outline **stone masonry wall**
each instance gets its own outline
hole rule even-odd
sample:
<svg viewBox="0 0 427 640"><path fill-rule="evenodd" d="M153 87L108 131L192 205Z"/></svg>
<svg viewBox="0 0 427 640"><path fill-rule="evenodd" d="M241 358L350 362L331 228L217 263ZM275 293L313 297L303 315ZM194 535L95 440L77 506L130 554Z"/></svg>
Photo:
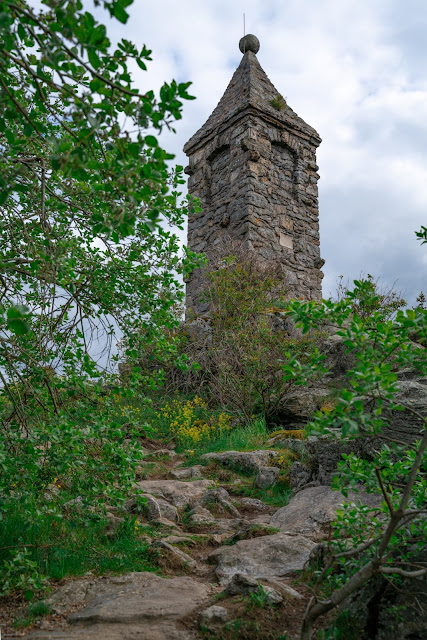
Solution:
<svg viewBox="0 0 427 640"><path fill-rule="evenodd" d="M314 130L306 124L284 103L284 111L272 108L268 93L278 95L262 70L255 56L249 52L245 56L223 98L209 120L187 144L185 150L189 158L189 165L185 171L189 176L188 191L200 200L202 212L188 218L188 245L191 250L205 253L213 261L235 248L257 261L281 266L290 296L308 299L320 299L323 261L320 256L319 226L316 151L320 139ZM200 301L200 293L203 288L203 272L197 269L187 281L187 313L205 313L208 309L206 303ZM244 104L239 105L242 96L249 96Z"/></svg>

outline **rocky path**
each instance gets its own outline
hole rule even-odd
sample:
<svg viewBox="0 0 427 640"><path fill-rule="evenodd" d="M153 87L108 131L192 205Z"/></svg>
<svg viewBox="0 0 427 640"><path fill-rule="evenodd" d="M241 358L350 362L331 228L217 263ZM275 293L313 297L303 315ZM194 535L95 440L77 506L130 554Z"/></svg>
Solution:
<svg viewBox="0 0 427 640"><path fill-rule="evenodd" d="M258 638L263 640L298 637L298 629L306 603L308 592L302 584L295 584L295 572L303 570L311 556L315 553L343 497L326 486L309 487L296 493L287 505L278 509L247 495L253 485L266 491L277 481L279 471L274 465L276 451L232 452L205 455L205 465L185 467L181 458L172 451L157 451L150 452L151 460L162 460L163 477L139 480L138 486L147 499L143 518L155 526L160 535L147 540L165 578L149 572L131 573L120 576L95 577L91 576L65 581L44 601L51 606L52 615L41 621L41 627L25 636L35 640L89 640L97 638L104 640L168 640ZM136 500L130 499L123 507L131 514L136 508ZM112 526L121 519L116 509L109 514ZM12 639L23 636L18 634L5 636Z"/></svg>

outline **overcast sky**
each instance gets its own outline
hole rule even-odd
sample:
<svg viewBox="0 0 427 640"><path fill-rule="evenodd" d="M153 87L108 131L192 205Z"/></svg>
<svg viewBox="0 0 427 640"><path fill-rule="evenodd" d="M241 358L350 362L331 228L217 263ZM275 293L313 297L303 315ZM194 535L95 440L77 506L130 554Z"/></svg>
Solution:
<svg viewBox="0 0 427 640"><path fill-rule="evenodd" d="M108 26L111 38L126 37L141 46L144 42L154 53L147 73L137 70L134 78L141 90L158 89L165 80L192 81L192 92L198 99L185 104L182 121L177 122L177 135L165 134L162 143L166 149L176 154L176 163L186 165L182 146L206 120L217 104L241 59L238 42L243 33L243 11L246 15L246 33L254 33L260 39L261 47L257 57L272 82L294 110L318 131L323 141L318 151L321 254L325 260L323 293L326 298L335 291L337 278L340 274L352 279L369 272L391 286L395 281L411 304L422 289L427 295L427 249L416 240L414 231L427 223L427 0L160 0L154 1L134 0L128 24L123 26L111 21Z"/></svg>

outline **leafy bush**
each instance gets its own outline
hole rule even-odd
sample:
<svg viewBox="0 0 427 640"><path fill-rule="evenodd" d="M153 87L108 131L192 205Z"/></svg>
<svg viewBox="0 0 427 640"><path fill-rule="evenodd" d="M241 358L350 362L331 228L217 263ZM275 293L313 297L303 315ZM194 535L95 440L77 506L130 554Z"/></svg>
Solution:
<svg viewBox="0 0 427 640"><path fill-rule="evenodd" d="M403 298L401 292L396 291L393 286L389 286L381 284L378 278L376 280L371 274L367 274L366 279L361 278L359 282L363 280L365 286L356 288L357 295L352 297L352 311L361 318L369 318L372 312L379 311L385 318L389 318L396 314L397 311L405 306L406 302ZM336 294L336 301L339 302L345 299L350 292L349 284L344 282L343 276L339 276Z"/></svg>
<svg viewBox="0 0 427 640"><path fill-rule="evenodd" d="M5 596L9 595L14 592L24 592L28 600L31 599L34 593L43 589L46 584L47 578L40 573L37 563L31 559L28 549L24 548L19 550L11 551L11 560L4 560L0 581L0 595Z"/></svg>
<svg viewBox="0 0 427 640"><path fill-rule="evenodd" d="M340 511L330 548L331 555L319 576L314 597L304 617L301 640L310 640L315 619L344 602L346 598L379 572L391 579L426 575L427 569L413 560L427 532L425 518L427 418L396 397L399 390L398 370L410 370L422 376L427 375L427 350L411 341L414 332L424 340L427 336L427 311L423 309L397 311L393 318L382 308L375 308L376 295L369 280L355 282L355 289L339 302L305 303L295 301L288 306L294 319L305 331L327 320L337 324L347 350L355 353L355 365L347 372L348 384L341 389L331 410L316 415L310 426L313 433L334 433L338 428L342 438L370 437L377 448L371 461L358 459L354 454L345 456L336 479L336 486L345 493L363 484L369 492L377 492L382 498L382 504L375 512L361 505L349 504ZM390 412L405 410L419 422L420 440L407 444L393 440L393 432L388 429ZM381 447L377 441L391 442ZM362 300L366 302L361 308L358 303Z"/></svg>
<svg viewBox="0 0 427 640"><path fill-rule="evenodd" d="M143 455L138 437L146 430L136 411L117 412L116 397L133 395L142 376L133 367L125 387L112 375L114 360L112 347L117 336L124 336L127 355L131 364L139 344L166 342L165 333L177 324L174 310L185 294L176 276L192 266L190 253L180 259L178 239L167 226L181 227L188 208L179 202L182 166L170 173L167 162L173 157L162 148L156 135L181 117L183 101L192 98L188 93L189 83L165 82L156 98L154 91L139 92L132 81L129 67L135 63L144 71L151 52L124 39L113 47L104 26L78 1L45 2L35 11L25 0L16 3L0 2L0 270L0 509L1 525L11 521L18 510L22 521L11 546L27 544L27 532L34 517L52 511L65 521L70 517L66 504L77 500L90 528L90 512L99 518L109 500L119 505L132 485L135 466ZM131 0L101 1L110 16L125 24ZM5 568L11 575L20 561L24 578L31 579L33 560L24 555ZM34 540L31 553L35 556L38 542ZM18 587L11 576L9 589Z"/></svg>
<svg viewBox="0 0 427 640"><path fill-rule="evenodd" d="M311 365L313 355L318 363L316 344L317 334L314 330L308 336L290 335L282 308L286 307L286 284L280 271L260 265L241 256L229 256L205 274L207 284L204 294L210 305L209 317L203 334L204 340L191 337L191 323L182 330L182 350L188 359L187 372L178 377L178 384L181 389L197 391L204 394L213 406L225 407L248 425L256 415L264 416L268 424L274 424L278 414L297 385L308 385L321 375L319 368L314 369ZM196 372L192 364L198 364ZM168 379L175 381L172 374Z"/></svg>
<svg viewBox="0 0 427 640"><path fill-rule="evenodd" d="M176 440L178 447L189 449L191 450L210 441L220 438L232 428L231 416L224 412L221 413L209 411L206 402L197 395L191 400L183 400L177 397L163 406L157 414L165 426L165 434L170 436Z"/></svg>

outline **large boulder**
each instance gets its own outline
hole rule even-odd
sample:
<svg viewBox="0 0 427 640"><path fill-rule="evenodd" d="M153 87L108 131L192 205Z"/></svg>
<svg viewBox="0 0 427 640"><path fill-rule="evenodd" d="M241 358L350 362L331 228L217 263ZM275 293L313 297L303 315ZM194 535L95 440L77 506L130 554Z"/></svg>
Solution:
<svg viewBox="0 0 427 640"><path fill-rule="evenodd" d="M166 579L149 572L135 573L119 576L113 576L91 580L77 580L60 587L44 601L55 611L63 613L70 612L69 619L72 626L58 631L39 631L29 635L32 640L93 640L101 638L107 640L190 640L193 636L178 624L180 620L193 612L209 598L209 589L205 584L188 577L181 577Z"/></svg>
<svg viewBox="0 0 427 640"><path fill-rule="evenodd" d="M290 500L289 504L276 511L270 519L270 525L278 528L283 532L303 535L307 537L316 539L321 535L326 533L330 523L336 519L338 508L345 502L355 502L360 501L372 508L377 509L381 501L378 495L364 492L350 492L347 499L339 491L333 491L329 486L317 486L304 489L300 491Z"/></svg>
<svg viewBox="0 0 427 640"><path fill-rule="evenodd" d="M221 547L210 554L209 561L217 565L215 572L221 584L228 583L233 576L238 573L257 579L269 580L283 577L303 569L317 545L303 536L278 533L273 535L245 540L241 540L234 545Z"/></svg>
<svg viewBox="0 0 427 640"><path fill-rule="evenodd" d="M187 505L194 500L202 496L204 492L216 484L212 481L204 479L205 480L197 480L190 482L184 482L176 480L144 480L137 483L137 486L146 494L150 494L163 499L179 508Z"/></svg>
<svg viewBox="0 0 427 640"><path fill-rule="evenodd" d="M200 470L204 467L201 465L196 465L191 467L186 467L173 469L170 474L173 478L178 480L195 479L203 479L203 476Z"/></svg>
<svg viewBox="0 0 427 640"><path fill-rule="evenodd" d="M275 485L279 477L280 471L279 467L260 467L260 468L254 482L255 486L260 489L267 489Z"/></svg>
<svg viewBox="0 0 427 640"><path fill-rule="evenodd" d="M414 411L425 419L427 416L427 378L418 377L413 379L404 379L399 381L399 392L396 394L395 401L409 408L402 411L393 411L388 414L390 422L384 433L389 437L410 444L415 440L420 438L424 428L422 420L413 413Z"/></svg>
<svg viewBox="0 0 427 640"><path fill-rule="evenodd" d="M213 605L201 612L199 618L199 624L201 628L213 632L217 630L217 627L221 626L228 621L228 614L227 610L223 607L217 605Z"/></svg>
<svg viewBox="0 0 427 640"><path fill-rule="evenodd" d="M146 494L142 496L145 500L142 504L140 500L132 499L125 502L122 508L129 513L140 514L149 521L164 518L174 522L178 519L178 513L176 507L163 499L149 494Z"/></svg>
<svg viewBox="0 0 427 640"><path fill-rule="evenodd" d="M363 438L350 440L348 439L342 439L337 435L310 436L303 441L295 441L301 453L306 461L303 469L300 462L295 469L291 468L291 481L293 488L300 488L309 482L318 484L329 485L337 471L338 464L342 459L342 454L347 454L354 453L358 456L364 459L372 459L374 452L374 444L371 440ZM290 443L290 448L294 449L293 443Z"/></svg>
<svg viewBox="0 0 427 640"><path fill-rule="evenodd" d="M218 453L208 453L201 456L203 460L216 462L221 465L248 473L257 473L260 467L265 466L269 466L270 462L274 460L278 455L277 451L269 450L259 450L255 451L244 452L238 451L229 451Z"/></svg>
<svg viewBox="0 0 427 640"><path fill-rule="evenodd" d="M291 393L284 399L277 412L276 418L285 423L304 423L311 419L316 411L321 407L328 395L330 395L330 390L323 387L313 387L308 389L301 388Z"/></svg>

